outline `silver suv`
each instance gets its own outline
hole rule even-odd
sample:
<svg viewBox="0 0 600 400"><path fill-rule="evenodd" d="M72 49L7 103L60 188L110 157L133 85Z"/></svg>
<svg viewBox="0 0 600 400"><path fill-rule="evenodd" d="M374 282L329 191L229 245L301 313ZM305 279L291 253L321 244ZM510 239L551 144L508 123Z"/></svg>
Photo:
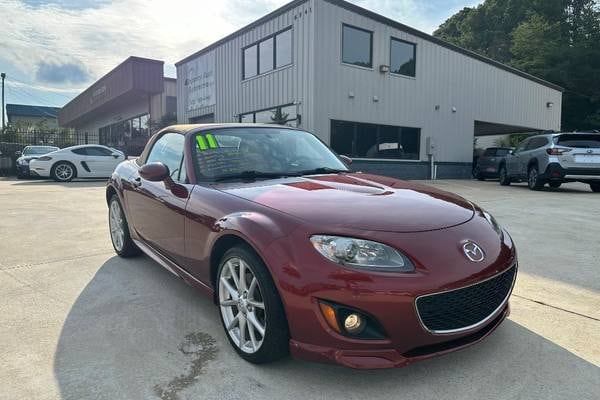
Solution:
<svg viewBox="0 0 600 400"><path fill-rule="evenodd" d="M554 133L529 137L519 144L502 162L499 167L500 184L506 186L513 182L527 181L530 190L541 190L546 183L553 188L559 188L562 183L579 181L589 184L593 192L600 192L600 133Z"/></svg>

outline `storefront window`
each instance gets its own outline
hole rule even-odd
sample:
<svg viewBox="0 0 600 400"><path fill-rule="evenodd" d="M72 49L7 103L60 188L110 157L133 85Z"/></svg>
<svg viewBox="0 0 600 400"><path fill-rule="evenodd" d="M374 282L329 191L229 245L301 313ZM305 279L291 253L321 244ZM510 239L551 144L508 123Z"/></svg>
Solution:
<svg viewBox="0 0 600 400"><path fill-rule="evenodd" d="M331 146L337 153L357 158L390 159L418 160L420 156L420 128L415 128L361 123L342 121L331 121Z"/></svg>
<svg viewBox="0 0 600 400"><path fill-rule="evenodd" d="M122 121L103 127L99 129L100 137L100 144L115 148L124 151L126 154L135 156L139 155L145 146L149 136L149 115L146 114Z"/></svg>

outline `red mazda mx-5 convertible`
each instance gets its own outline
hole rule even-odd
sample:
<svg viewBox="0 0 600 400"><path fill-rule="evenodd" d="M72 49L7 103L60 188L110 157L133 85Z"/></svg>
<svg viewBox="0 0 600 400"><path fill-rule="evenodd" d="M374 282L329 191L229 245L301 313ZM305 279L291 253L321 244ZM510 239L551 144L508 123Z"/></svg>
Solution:
<svg viewBox="0 0 600 400"><path fill-rule="evenodd" d="M228 340L241 357L253 363L266 363L291 354L310 360L336 363L355 368L397 367L469 346L491 334L509 314L509 299L517 273L516 249L509 235L487 211L456 195L415 183L349 171L350 158L338 156L312 134L296 129L271 125L218 124L173 126L154 134L139 159L122 162L111 176L106 192L111 238L116 252L123 257L144 253L172 272L215 299Z"/></svg>

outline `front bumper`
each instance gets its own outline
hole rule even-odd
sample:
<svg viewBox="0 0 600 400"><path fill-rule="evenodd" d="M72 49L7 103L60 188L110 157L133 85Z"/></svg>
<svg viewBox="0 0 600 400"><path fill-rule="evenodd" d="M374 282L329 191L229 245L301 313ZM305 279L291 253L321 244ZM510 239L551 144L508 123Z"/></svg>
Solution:
<svg viewBox="0 0 600 400"><path fill-rule="evenodd" d="M346 350L303 343L290 339L290 349L293 356L311 361L337 364L356 369L377 369L405 367L413 363L442 355L466 348L483 340L496 330L499 326L510 313L510 307L507 302L501 312L485 326L474 332L465 336L434 344L417 347L403 353L399 350L394 348L385 348L369 350Z"/></svg>
<svg viewBox="0 0 600 400"><path fill-rule="evenodd" d="M18 176L30 176L30 171L29 164L21 165L23 164L17 164L16 167L16 171Z"/></svg>
<svg viewBox="0 0 600 400"><path fill-rule="evenodd" d="M325 259L308 244L309 233L302 229L284 240L288 245L275 242L263 256L273 273L285 307L291 334L290 349L295 356L316 361L342 364L354 368L384 368L405 366L413 362L460 349L478 342L490 334L508 315L508 300L512 286L502 304L478 324L456 331L442 334L429 331L421 321L415 305L419 297L463 288L480 283L508 270L517 264L516 250L508 232L501 239L483 218L477 217L467 223L443 230L415 233L361 232L361 238L385 243L401 250L415 262L416 271L407 275L345 268ZM354 309L377 321L385 334L382 339L359 339L338 333L331 329L319 309L319 301L329 302ZM486 261L478 264L467 260L459 245L466 239L474 239L486 251ZM353 236L356 232L333 232L342 236Z"/></svg>

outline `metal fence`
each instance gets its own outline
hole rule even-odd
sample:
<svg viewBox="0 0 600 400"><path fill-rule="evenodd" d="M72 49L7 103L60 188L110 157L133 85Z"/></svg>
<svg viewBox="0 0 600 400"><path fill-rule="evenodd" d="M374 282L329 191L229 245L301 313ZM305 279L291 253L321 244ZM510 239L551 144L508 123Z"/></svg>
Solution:
<svg viewBox="0 0 600 400"><path fill-rule="evenodd" d="M62 148L80 144L100 144L98 134L77 134L69 130L48 131L30 130L6 130L0 133L0 175L13 175L16 171L16 160L19 156L21 151L27 146L32 145L47 145Z"/></svg>

